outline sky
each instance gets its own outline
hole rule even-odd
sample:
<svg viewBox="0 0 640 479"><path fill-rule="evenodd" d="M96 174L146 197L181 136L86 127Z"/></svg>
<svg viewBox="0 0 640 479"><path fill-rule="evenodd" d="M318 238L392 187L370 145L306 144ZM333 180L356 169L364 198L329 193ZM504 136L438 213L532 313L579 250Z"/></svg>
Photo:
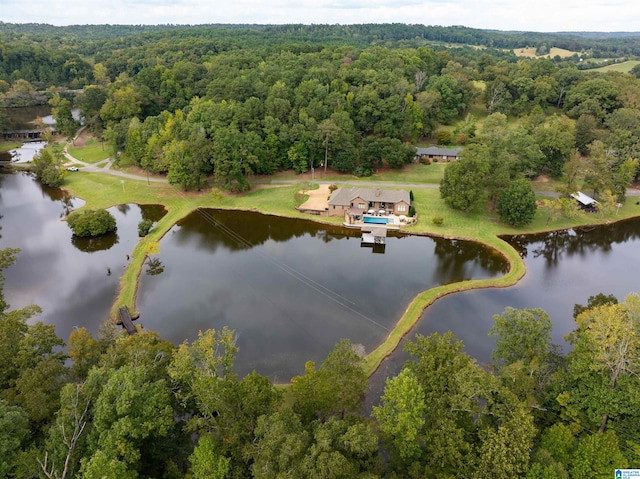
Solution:
<svg viewBox="0 0 640 479"><path fill-rule="evenodd" d="M451 26L456 25L485 29L534 31L539 32L568 31L640 31L640 3L636 0L83 0L0 0L0 21L11 23L46 23L55 25L98 24L195 24L217 23L282 24L292 23L319 24L399 23Z"/></svg>

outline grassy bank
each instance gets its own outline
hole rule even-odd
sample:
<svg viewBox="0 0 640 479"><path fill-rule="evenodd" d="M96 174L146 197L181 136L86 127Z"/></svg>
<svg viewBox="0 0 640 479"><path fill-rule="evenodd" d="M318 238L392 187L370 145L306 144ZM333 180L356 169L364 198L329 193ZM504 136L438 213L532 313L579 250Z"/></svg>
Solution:
<svg viewBox="0 0 640 479"><path fill-rule="evenodd" d="M95 139L91 139L83 147L77 147L69 146L68 151L70 155L79 160L88 163L96 163L109 157L109 151L105 148L104 144Z"/></svg>
<svg viewBox="0 0 640 479"><path fill-rule="evenodd" d="M65 187L74 195L86 200L88 208L107 208L122 203L163 204L168 212L151 232L139 242L132 254L132 260L121 279L119 293L112 309L113 318L118 307L126 305L134 311L138 278L146 258L149 245L159 242L175 223L199 207L246 210L341 225L343 218L323 218L299 213L295 209L295 193L300 190L302 184L268 185L261 186L246 194L234 195L223 193L216 189L195 193L185 193L167 184L157 183L149 185L143 180L131 180L103 174L80 172L67 177ZM384 342L367 356L365 364L368 373L372 374L384 359L396 348L403 336L408 333L420 318L425 308L441 297L456 292L479 288L506 287L513 285L526 273L524 262L514 249L498 236L503 235L533 233L593 224L603 224L640 215L640 206L635 198L628 200L615 216L605 218L594 214L573 219L563 218L547 222L547 212L539 208L533 222L525 228L513 228L499 223L497 218L485 212L473 214L450 210L441 199L437 189L415 188L414 193L414 203L419 215L419 222L406 230L413 233L478 241L492 248L504 257L510 264L508 273L499 278L468 281L445 285L422 292L410 303L402 317ZM443 218L442 225L435 225L432 220L436 216ZM415 170L424 171L424 167Z"/></svg>
<svg viewBox="0 0 640 479"><path fill-rule="evenodd" d="M6 152L13 149L19 148L22 144L21 142L11 141L0 141L0 152Z"/></svg>

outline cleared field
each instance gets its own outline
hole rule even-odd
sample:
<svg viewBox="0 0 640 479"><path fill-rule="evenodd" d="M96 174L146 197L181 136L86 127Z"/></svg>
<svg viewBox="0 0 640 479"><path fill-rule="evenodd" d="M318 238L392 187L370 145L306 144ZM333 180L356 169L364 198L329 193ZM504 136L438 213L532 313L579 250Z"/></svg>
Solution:
<svg viewBox="0 0 640 479"><path fill-rule="evenodd" d="M636 60L631 60L633 61L628 61L620 63L612 64L597 68L592 70L600 72L613 71L617 72L628 73L636 66L640 64L640 61Z"/></svg>
<svg viewBox="0 0 640 479"><path fill-rule="evenodd" d="M570 57L575 54L579 54L579 52L570 51L565 49L554 47L550 48L550 53L545 55L536 55L536 47L529 47L525 48L517 48L512 50L516 56L531 58L552 58L556 56L560 56L562 58L566 58Z"/></svg>

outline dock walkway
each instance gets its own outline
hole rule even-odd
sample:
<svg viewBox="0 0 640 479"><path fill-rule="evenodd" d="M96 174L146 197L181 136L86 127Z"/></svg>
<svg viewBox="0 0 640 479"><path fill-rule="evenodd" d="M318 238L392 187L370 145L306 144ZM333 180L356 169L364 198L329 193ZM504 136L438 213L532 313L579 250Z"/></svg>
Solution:
<svg viewBox="0 0 640 479"><path fill-rule="evenodd" d="M131 316L129 311L127 307L120 307L119 309L120 325L121 323L130 336L137 333L137 330L134 324Z"/></svg>

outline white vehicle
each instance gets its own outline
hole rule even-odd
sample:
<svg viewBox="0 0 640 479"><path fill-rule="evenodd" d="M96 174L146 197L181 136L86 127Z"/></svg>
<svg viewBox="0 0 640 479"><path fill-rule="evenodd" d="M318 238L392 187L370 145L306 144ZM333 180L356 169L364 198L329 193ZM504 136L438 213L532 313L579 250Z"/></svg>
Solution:
<svg viewBox="0 0 640 479"><path fill-rule="evenodd" d="M75 172L79 171L78 167L74 166L71 166L66 168L67 171Z"/></svg>

